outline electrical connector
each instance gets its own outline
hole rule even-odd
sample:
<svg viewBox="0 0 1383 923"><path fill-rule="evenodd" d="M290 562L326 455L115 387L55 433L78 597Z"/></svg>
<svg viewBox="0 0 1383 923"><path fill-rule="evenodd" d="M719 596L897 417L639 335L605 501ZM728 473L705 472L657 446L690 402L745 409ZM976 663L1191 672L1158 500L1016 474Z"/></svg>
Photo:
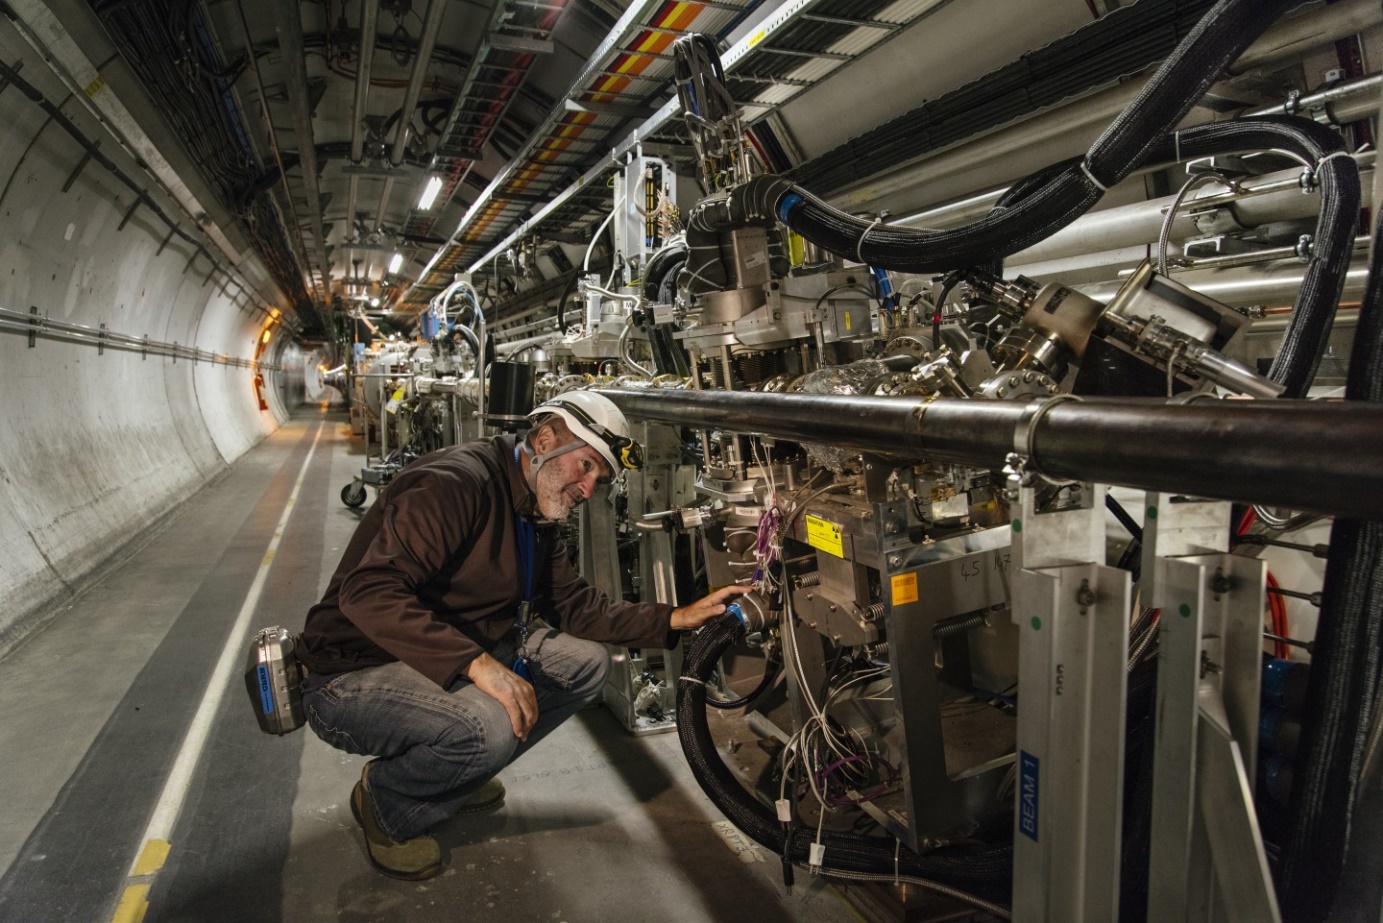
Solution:
<svg viewBox="0 0 1383 923"><path fill-rule="evenodd" d="M789 823L792 819L792 811L791 804L788 799L778 799L775 803L778 820L783 823Z"/></svg>
<svg viewBox="0 0 1383 923"><path fill-rule="evenodd" d="M814 843L810 845L809 856L809 864L810 870L814 873L819 871L823 860L825 849L824 845L820 843Z"/></svg>

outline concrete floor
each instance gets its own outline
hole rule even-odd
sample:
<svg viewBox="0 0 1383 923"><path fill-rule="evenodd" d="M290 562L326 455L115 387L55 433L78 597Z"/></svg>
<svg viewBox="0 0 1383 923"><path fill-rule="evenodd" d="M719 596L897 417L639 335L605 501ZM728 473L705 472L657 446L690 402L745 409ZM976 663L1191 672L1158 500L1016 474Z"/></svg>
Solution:
<svg viewBox="0 0 1383 923"><path fill-rule="evenodd" d="M232 632L301 471L303 481L248 625L300 627L359 518L338 497L363 459L339 409L308 407L155 529L120 551L124 561L0 663L0 789L7 793L0 824L0 918L5 921L252 921L604 921L844 921L860 919L837 890L800 872L790 894L782 887L779 862L732 828L696 787L673 733L635 738L604 708L587 710L502 774L509 796L502 811L445 824L437 833L449 857L446 873L430 882L408 883L381 877L368 863L346 800L364 759L335 751L305 731L278 740L259 733L242 690L245 637ZM177 798L168 783L199 707L209 718L209 732ZM167 860L135 869L156 804L170 811ZM206 704L208 684L229 641L233 666L223 699Z"/></svg>

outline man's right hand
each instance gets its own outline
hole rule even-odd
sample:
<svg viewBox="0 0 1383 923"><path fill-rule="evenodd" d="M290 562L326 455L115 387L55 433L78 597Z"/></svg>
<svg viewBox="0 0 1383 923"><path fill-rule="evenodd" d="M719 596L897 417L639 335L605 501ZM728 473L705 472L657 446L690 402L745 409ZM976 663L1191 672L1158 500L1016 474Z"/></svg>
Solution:
<svg viewBox="0 0 1383 923"><path fill-rule="evenodd" d="M521 740L526 740L537 719L539 711L535 691L531 683L519 676L487 653L482 653L466 667L466 675L478 688L500 702L508 712L515 735Z"/></svg>

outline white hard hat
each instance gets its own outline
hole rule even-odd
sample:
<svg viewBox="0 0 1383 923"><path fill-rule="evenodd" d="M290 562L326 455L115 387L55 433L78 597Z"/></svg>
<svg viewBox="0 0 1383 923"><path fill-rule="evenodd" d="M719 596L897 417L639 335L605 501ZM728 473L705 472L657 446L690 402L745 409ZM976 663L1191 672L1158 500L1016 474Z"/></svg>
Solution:
<svg viewBox="0 0 1383 923"><path fill-rule="evenodd" d="M545 415L556 414L564 420L572 434L599 452L610 467L612 474L618 474L623 470L641 468L643 463L642 447L630 436L628 424L620 409L607 397L590 391L571 391L538 405L527 416L535 421Z"/></svg>

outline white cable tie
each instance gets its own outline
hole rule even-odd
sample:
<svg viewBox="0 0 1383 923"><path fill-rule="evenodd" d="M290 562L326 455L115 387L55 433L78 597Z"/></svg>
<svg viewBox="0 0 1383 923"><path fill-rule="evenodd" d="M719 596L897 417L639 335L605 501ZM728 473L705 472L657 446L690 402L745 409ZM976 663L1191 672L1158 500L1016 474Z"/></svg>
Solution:
<svg viewBox="0 0 1383 923"><path fill-rule="evenodd" d="M1180 139L1180 129L1174 131L1174 154L1175 162L1179 164L1181 162Z"/></svg>
<svg viewBox="0 0 1383 923"><path fill-rule="evenodd" d="M1344 157L1352 160L1353 156L1350 152L1343 150L1338 150L1324 156L1315 163L1314 168L1316 175L1319 175L1322 166L1328 161L1337 157Z"/></svg>
<svg viewBox="0 0 1383 923"><path fill-rule="evenodd" d="M897 886L900 884L900 861L901 839L895 838L894 873L894 885Z"/></svg>
<svg viewBox="0 0 1383 923"><path fill-rule="evenodd" d="M1086 161L1082 160L1080 163L1080 169L1090 181L1093 184L1103 193L1109 191L1109 188L1102 183L1092 174Z"/></svg>
<svg viewBox="0 0 1383 923"><path fill-rule="evenodd" d="M695 677L683 675L679 677L679 681L689 682L704 686L705 687L707 685L705 681Z"/></svg>
<svg viewBox="0 0 1383 923"><path fill-rule="evenodd" d="M857 262L862 263L866 262L862 255L862 247L868 234L874 227L882 222L882 217L876 217L872 223L863 231L859 239L856 250Z"/></svg>

